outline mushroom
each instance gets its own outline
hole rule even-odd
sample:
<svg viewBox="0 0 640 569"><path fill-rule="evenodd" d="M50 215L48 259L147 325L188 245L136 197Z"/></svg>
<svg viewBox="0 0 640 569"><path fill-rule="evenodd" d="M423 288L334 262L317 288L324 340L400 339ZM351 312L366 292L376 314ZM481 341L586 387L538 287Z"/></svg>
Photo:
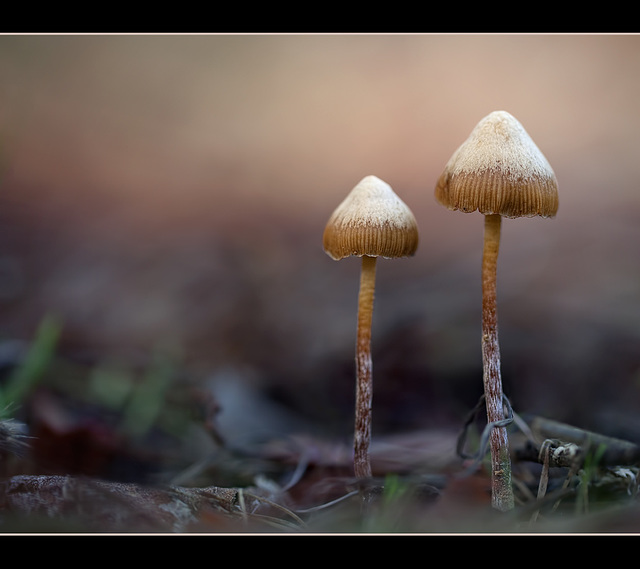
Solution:
<svg viewBox="0 0 640 569"><path fill-rule="evenodd" d="M418 232L416 220L408 207L394 192L388 184L375 176L370 175L360 181L331 215L323 234L324 251L335 261L350 256L362 257L362 262L358 303L356 354L356 399L354 445L354 473L359 479L372 477L369 450L371 435L372 379L371 328L374 298L376 263L377 257L392 258L412 256L418 247Z"/></svg>
<svg viewBox="0 0 640 569"><path fill-rule="evenodd" d="M484 215L484 245L482 263L482 340L483 376L488 422L494 424L504 420L503 393L500 366L496 302L496 272L502 217L510 218L539 216L552 218L558 210L557 180L551 166L518 120L505 111L495 111L480 121L463 144L456 150L446 165L436 185L435 196L438 202L451 210L470 212L478 211ZM492 461L492 506L500 511L513 508L513 493L511 485L511 468L506 427L494 425L490 438Z"/></svg>

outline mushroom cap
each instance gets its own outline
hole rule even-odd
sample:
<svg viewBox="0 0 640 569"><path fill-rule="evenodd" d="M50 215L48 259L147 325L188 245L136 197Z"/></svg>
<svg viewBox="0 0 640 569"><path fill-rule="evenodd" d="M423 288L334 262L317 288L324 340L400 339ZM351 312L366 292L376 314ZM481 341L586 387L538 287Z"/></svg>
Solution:
<svg viewBox="0 0 640 569"><path fill-rule="evenodd" d="M417 223L413 214L406 204L397 196L388 184L375 176L370 175L362 179L335 210L329 219L323 234L323 244L325 252L335 260L350 256L379 256L387 258L406 257L414 254L418 245L418 232Z"/></svg>
<svg viewBox="0 0 640 569"><path fill-rule="evenodd" d="M557 179L549 163L518 120L506 111L495 111L480 121L463 144L456 150L446 165L436 185L435 196L439 203L452 210L467 212L479 211L484 214L499 214L508 218L540 216L551 217L556 214L558 207Z"/></svg>

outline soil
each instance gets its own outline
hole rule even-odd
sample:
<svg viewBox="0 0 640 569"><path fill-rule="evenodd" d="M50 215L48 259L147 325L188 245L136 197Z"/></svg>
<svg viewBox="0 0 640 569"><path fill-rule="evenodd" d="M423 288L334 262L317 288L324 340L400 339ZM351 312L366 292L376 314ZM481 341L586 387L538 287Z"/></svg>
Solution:
<svg viewBox="0 0 640 569"><path fill-rule="evenodd" d="M0 531L11 533L291 533L304 534L401 533L625 533L640 530L640 507L637 500L639 448L633 443L587 431L538 416L517 417L509 429L516 506L512 511L499 512L491 506L491 484L486 451L481 448L483 421L481 403L456 430L435 428L375 437L371 449L372 479L355 480L349 438L291 432L245 443L227 440L220 427L223 405L174 366L159 395L153 395L144 366L132 377L149 401L157 396L162 403L143 429L140 420L129 422L135 393L117 405L102 394L97 381L111 382L111 394L118 377L84 359L55 356L12 420L2 423L3 472L0 505ZM141 420L145 407L136 407L136 417Z"/></svg>

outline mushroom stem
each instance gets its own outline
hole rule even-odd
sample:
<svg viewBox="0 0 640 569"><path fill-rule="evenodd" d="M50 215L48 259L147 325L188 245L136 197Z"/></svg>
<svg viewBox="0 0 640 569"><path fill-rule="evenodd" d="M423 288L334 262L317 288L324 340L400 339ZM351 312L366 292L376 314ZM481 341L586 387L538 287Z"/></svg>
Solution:
<svg viewBox="0 0 640 569"><path fill-rule="evenodd" d="M496 293L496 274L501 228L501 216L497 214L487 214L485 218L483 259L482 264L482 334L483 378L488 422L492 423L504 420L503 393L500 366L500 354L498 336ZM492 475L492 506L502 511L513 509L514 503L511 476L511 467L506 426L492 428L490 436Z"/></svg>
<svg viewBox="0 0 640 569"><path fill-rule="evenodd" d="M369 454L369 448L371 436L371 415L373 384L372 377L371 328L374 298L376 263L377 256L362 255L362 263L358 307L357 339L356 350L356 371L357 375L356 390L356 411L354 441L354 470L356 478L370 478L372 475Z"/></svg>

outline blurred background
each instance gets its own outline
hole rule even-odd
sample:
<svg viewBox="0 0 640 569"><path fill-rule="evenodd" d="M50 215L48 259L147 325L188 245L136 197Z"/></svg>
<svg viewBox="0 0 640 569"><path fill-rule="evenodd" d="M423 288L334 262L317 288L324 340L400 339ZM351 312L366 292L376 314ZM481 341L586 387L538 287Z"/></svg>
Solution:
<svg viewBox="0 0 640 569"><path fill-rule="evenodd" d="M5 347L31 341L44 318L54 316L60 327L59 354L101 368L132 367L159 353L168 354L189 380L208 388L220 405L219 422L225 437L238 438L311 431L350 440L354 397L353 355L360 264L356 258L333 262L322 250L322 231L331 211L364 176L373 174L387 181L416 214L422 240L415 258L379 262L373 332L374 383L374 435L459 425L482 392L480 340L480 269L483 216L446 211L432 197L436 180L447 160L480 119L496 109L508 110L522 123L554 168L559 182L560 208L556 218L504 220L498 272L499 321L504 386L514 408L629 438L640 433L640 154L640 36L630 35L254 35L50 36L0 36L0 335Z"/></svg>

